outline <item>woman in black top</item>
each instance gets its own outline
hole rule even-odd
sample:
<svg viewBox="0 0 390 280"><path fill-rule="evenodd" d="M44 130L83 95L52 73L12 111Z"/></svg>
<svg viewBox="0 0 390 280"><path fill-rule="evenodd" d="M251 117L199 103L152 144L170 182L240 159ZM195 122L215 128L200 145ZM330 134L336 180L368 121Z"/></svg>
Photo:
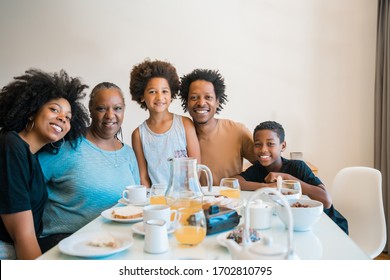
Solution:
<svg viewBox="0 0 390 280"><path fill-rule="evenodd" d="M88 114L79 100L85 96L84 89L88 88L79 79L69 77L65 71L53 74L32 69L27 71L2 89L0 93L0 229L0 259L34 259L42 254L37 238L42 231L42 216L47 196L43 175L36 156L37 152L42 148L59 149L65 138L76 145L76 139L84 133L89 121Z"/></svg>

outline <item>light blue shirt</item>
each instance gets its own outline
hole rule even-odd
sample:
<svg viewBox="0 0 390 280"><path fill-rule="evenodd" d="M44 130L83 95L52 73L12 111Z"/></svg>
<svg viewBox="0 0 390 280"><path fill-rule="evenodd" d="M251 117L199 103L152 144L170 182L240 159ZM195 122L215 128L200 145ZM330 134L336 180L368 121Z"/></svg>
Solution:
<svg viewBox="0 0 390 280"><path fill-rule="evenodd" d="M125 143L120 150L114 151L105 151L100 149L85 138L83 136L75 151L67 141L61 148L58 154L54 155L46 152L39 154L39 160L47 183L49 199L44 212L43 219L43 236L60 233L73 233L101 214L101 212L115 205L121 197L122 193L126 186L140 183L139 171L137 161L133 149Z"/></svg>

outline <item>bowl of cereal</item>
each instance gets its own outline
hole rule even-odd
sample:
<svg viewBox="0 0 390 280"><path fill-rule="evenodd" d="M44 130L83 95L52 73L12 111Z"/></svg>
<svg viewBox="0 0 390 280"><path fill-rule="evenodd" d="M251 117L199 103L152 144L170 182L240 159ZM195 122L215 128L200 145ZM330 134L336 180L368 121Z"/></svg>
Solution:
<svg viewBox="0 0 390 280"><path fill-rule="evenodd" d="M293 231L307 231L311 230L313 225L319 220L323 211L323 204L319 201L307 199L289 199L288 201L290 205L293 219ZM276 209L276 213L283 223L287 226L287 212L285 208L281 205L277 205Z"/></svg>

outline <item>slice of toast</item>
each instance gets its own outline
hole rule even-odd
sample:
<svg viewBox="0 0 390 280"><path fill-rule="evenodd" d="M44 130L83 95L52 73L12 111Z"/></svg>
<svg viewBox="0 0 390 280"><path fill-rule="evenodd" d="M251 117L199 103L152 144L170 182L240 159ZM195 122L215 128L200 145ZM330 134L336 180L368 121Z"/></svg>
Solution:
<svg viewBox="0 0 390 280"><path fill-rule="evenodd" d="M108 247L117 248L119 245L118 241L112 236L108 234L104 234L106 235L101 235L96 237L92 240L88 242L88 245L95 247Z"/></svg>
<svg viewBox="0 0 390 280"><path fill-rule="evenodd" d="M118 219L132 219L139 218L143 216L143 210L142 208L129 205L128 206L120 207L113 209L112 213L112 217Z"/></svg>

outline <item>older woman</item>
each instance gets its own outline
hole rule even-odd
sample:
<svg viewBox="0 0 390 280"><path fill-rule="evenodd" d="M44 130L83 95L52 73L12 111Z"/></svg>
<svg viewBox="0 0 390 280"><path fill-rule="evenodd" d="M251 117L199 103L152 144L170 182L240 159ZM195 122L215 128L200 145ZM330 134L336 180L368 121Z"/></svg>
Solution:
<svg viewBox="0 0 390 280"><path fill-rule="evenodd" d="M85 96L83 90L88 86L81 84L79 79L69 77L65 71L53 74L31 69L3 88L0 94L0 241L0 259L34 259L42 254L37 239L42 231L42 216L47 197L47 192L41 168L37 159L37 152L44 148L58 150L64 138L69 141L70 145L75 146L75 141L86 129L89 122L87 112L79 100Z"/></svg>
<svg viewBox="0 0 390 280"><path fill-rule="evenodd" d="M43 217L45 226L41 243L43 252L53 246L65 237L73 233L98 216L102 211L111 207L116 204L126 186L140 183L138 164L132 148L118 139L124 117L125 105L123 94L119 87L112 83L103 82L97 85L91 92L89 103L90 114L92 122L85 137L81 137L76 150L72 149L67 142L57 155L46 153L40 153L39 158L48 187L49 201Z"/></svg>

